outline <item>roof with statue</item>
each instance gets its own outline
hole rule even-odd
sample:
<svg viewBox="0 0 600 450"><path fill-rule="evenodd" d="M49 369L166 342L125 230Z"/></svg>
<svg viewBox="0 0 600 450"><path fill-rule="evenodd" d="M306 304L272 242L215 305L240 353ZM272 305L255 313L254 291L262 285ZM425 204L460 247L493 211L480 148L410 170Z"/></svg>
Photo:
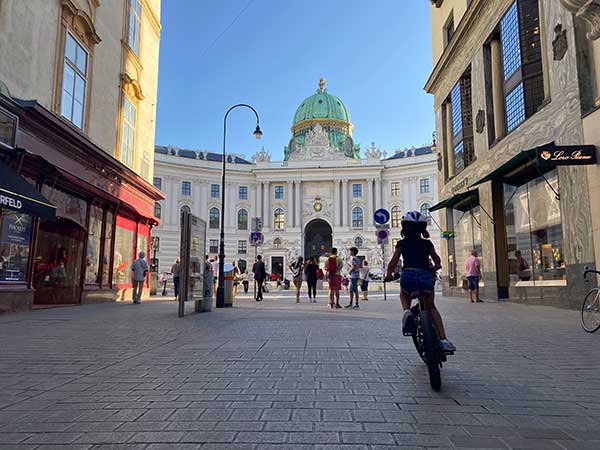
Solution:
<svg viewBox="0 0 600 450"><path fill-rule="evenodd" d="M350 120L350 115L346 107L339 98L326 91L325 80L321 77L317 92L303 101L295 113L291 130L292 134L289 145L284 148L284 161L315 159L360 159L360 146L354 144L352 137L353 126Z"/></svg>

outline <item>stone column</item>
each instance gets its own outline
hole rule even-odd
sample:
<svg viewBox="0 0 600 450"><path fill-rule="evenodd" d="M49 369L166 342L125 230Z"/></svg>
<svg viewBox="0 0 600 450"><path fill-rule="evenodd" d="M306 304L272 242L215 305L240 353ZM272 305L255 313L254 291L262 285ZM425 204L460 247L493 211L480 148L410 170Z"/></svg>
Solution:
<svg viewBox="0 0 600 450"><path fill-rule="evenodd" d="M294 182L291 180L287 181L285 194L287 202L286 221L286 229L294 227L294 194L293 190L294 186Z"/></svg>
<svg viewBox="0 0 600 450"><path fill-rule="evenodd" d="M263 222L265 228L270 228L272 219L271 217L270 204L270 182L265 180L263 191Z"/></svg>
<svg viewBox="0 0 600 450"><path fill-rule="evenodd" d="M342 180L342 193L341 216L341 226L349 226L348 220L350 207L348 199L348 184L347 180Z"/></svg>
<svg viewBox="0 0 600 450"><path fill-rule="evenodd" d="M200 197L198 202L200 210L199 216L205 220L207 220L208 216L208 182L202 179L200 189Z"/></svg>
<svg viewBox="0 0 600 450"><path fill-rule="evenodd" d="M201 179L194 179L192 183L192 202L193 200L192 206L192 210L193 214L199 217L201 209Z"/></svg>
<svg viewBox="0 0 600 450"><path fill-rule="evenodd" d="M255 213L256 217L258 217L263 218L262 207L262 202L263 198L262 193L262 184L264 184L260 181L257 181L256 186L255 198L256 206Z"/></svg>
<svg viewBox="0 0 600 450"><path fill-rule="evenodd" d="M381 182L380 178L375 178L375 208L376 210L380 208L381 206L380 199L379 195Z"/></svg>
<svg viewBox="0 0 600 450"><path fill-rule="evenodd" d="M451 102L447 101L445 109L446 113L446 131L445 135L447 146L446 144L446 148L447 172L448 178L452 178L455 174L455 160L454 156L453 133L452 107Z"/></svg>
<svg viewBox="0 0 600 450"><path fill-rule="evenodd" d="M542 64L543 77L544 95L544 100L548 102L551 96L550 89L550 68L548 61L547 43L552 41L552 34L548 32L547 23L545 19L545 4L546 0L539 0L538 4L539 14L540 34L540 41Z"/></svg>
<svg viewBox="0 0 600 450"><path fill-rule="evenodd" d="M504 99L504 76L502 60L502 47L500 39L494 39L491 43L491 67L492 83L493 105L494 120L495 140L497 141L501 139L505 136L506 132L505 104Z"/></svg>
<svg viewBox="0 0 600 450"><path fill-rule="evenodd" d="M373 215L374 211L373 206L373 179L368 177L367 182L366 191L367 199L367 203L366 220L365 223L367 227L373 225Z"/></svg>
<svg viewBox="0 0 600 450"><path fill-rule="evenodd" d="M595 62L596 69L594 74L595 86L594 96L595 95L594 103L596 106L600 106L600 40L596 40L591 43L592 47L593 55L593 59Z"/></svg>
<svg viewBox="0 0 600 450"><path fill-rule="evenodd" d="M249 211L249 227L251 227L251 221L252 217L254 217L258 216L257 209L257 205L256 186L252 185L253 184L248 183L249 197L250 206Z"/></svg>
<svg viewBox="0 0 600 450"><path fill-rule="evenodd" d="M336 227L341 226L341 209L340 188L340 180L334 180L334 223Z"/></svg>
<svg viewBox="0 0 600 450"><path fill-rule="evenodd" d="M377 194L379 198L379 202L380 208L386 206L385 204L384 206L384 192L383 194L384 181L382 180L380 180L379 187Z"/></svg>
<svg viewBox="0 0 600 450"><path fill-rule="evenodd" d="M302 203L303 201L301 191L302 193L302 186L300 180L295 180L295 215L294 226L302 228Z"/></svg>

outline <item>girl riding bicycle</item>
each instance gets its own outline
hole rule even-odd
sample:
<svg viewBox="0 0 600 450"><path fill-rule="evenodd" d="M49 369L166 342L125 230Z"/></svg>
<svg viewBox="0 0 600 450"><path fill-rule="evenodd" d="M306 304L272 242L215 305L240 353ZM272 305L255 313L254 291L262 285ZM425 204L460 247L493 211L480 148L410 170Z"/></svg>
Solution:
<svg viewBox="0 0 600 450"><path fill-rule="evenodd" d="M394 254L388 265L386 280L392 280L394 271L402 256L402 270L400 278L400 298L404 312L403 319L403 333L409 335L414 331L414 321L410 309L412 300L410 295L421 292L426 292L425 307L431 311L435 326L439 334L442 350L452 352L456 350L453 344L447 340L441 316L434 303L434 296L435 274L441 267L441 260L429 238L426 216L417 211L409 211L403 217L401 223L401 233L402 239L397 243Z"/></svg>

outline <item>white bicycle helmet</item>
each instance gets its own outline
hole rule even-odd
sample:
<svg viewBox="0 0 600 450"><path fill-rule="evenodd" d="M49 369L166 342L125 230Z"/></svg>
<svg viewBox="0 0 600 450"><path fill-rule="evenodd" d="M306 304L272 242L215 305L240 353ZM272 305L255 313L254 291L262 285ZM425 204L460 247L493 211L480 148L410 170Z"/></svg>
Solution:
<svg viewBox="0 0 600 450"><path fill-rule="evenodd" d="M427 221L426 217L418 211L409 211L402 217L402 221L409 222L422 223L426 223Z"/></svg>

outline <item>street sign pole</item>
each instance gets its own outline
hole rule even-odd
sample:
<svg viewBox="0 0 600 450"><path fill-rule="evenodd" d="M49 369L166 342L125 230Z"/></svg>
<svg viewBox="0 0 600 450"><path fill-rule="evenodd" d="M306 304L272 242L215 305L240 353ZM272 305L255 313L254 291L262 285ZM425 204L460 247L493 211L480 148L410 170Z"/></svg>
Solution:
<svg viewBox="0 0 600 450"><path fill-rule="evenodd" d="M385 278L386 271L385 258L385 245L382 241L381 247L382 253L382 259L383 269L382 274L383 272L383 283L384 297L384 301L387 301L386 283Z"/></svg>
<svg viewBox="0 0 600 450"><path fill-rule="evenodd" d="M257 295L256 289L257 291L257 285L255 277L253 275L253 295L255 300ZM254 263L256 263L257 257L257 246L255 243L254 248Z"/></svg>

